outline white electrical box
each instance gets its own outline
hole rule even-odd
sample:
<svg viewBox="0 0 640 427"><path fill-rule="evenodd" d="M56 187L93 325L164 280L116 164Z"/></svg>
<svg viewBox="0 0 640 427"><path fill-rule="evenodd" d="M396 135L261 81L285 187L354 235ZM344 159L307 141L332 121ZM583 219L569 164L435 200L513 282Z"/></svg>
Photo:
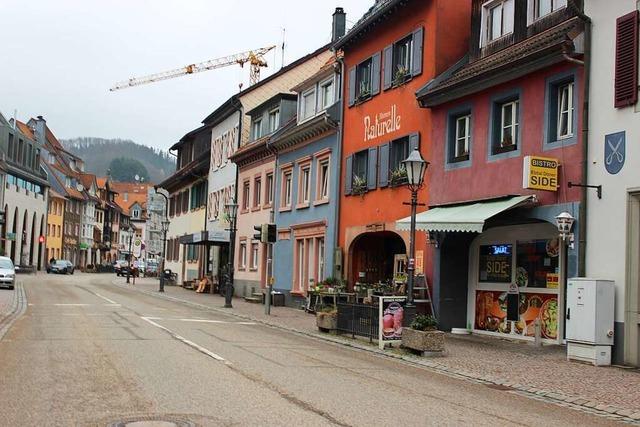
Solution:
<svg viewBox="0 0 640 427"><path fill-rule="evenodd" d="M611 348L614 342L614 321L615 287L614 282L610 280L583 278L573 278L568 280L567 288L566 321L567 358L584 361L598 365L611 365Z"/></svg>

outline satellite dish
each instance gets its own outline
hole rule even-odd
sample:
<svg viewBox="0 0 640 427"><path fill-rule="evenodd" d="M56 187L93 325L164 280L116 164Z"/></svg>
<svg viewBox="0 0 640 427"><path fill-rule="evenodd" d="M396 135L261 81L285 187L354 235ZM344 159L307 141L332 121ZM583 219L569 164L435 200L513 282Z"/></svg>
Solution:
<svg viewBox="0 0 640 427"><path fill-rule="evenodd" d="M76 189L80 192L84 191L84 188L82 184L79 183L76 185Z"/></svg>

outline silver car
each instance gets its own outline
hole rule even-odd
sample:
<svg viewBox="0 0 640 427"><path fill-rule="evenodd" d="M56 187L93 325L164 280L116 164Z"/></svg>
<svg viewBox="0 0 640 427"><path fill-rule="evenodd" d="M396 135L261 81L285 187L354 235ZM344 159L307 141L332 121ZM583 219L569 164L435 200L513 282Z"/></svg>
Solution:
<svg viewBox="0 0 640 427"><path fill-rule="evenodd" d="M0 259L0 286L4 287L8 287L10 289L14 289L15 279L15 268L11 258L2 256Z"/></svg>

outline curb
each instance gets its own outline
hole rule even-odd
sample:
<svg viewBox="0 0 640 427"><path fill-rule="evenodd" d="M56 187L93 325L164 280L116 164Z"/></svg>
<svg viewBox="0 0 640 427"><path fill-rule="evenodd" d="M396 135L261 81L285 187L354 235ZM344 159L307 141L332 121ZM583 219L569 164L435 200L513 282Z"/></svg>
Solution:
<svg viewBox="0 0 640 427"><path fill-rule="evenodd" d="M246 315L232 312L228 309L214 307L155 292L125 286L112 280L113 285L158 298L172 301L198 308L225 314L273 328L282 330L310 338L372 353L378 356L402 362L417 367L425 368L431 371L451 377L486 385L495 385L504 387L506 391L510 391L522 396L559 405L595 415L640 426L640 408L632 409L620 408L584 398L523 385L510 383L504 380L457 370L439 363L405 355L388 352L356 342L351 342L323 334L315 333L273 323Z"/></svg>
<svg viewBox="0 0 640 427"><path fill-rule="evenodd" d="M15 321L26 311L27 303L26 293L22 283L16 283L15 288L13 301L12 302L9 311L5 314L0 315L0 339L1 341Z"/></svg>

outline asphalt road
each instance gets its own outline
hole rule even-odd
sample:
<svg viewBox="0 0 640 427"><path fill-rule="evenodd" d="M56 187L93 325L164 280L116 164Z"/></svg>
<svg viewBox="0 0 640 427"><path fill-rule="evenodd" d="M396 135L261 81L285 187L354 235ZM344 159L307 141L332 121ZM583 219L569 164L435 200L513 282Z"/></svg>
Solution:
<svg viewBox="0 0 640 427"><path fill-rule="evenodd" d="M77 273L73 276L40 276L23 279L29 304L26 313L18 320L0 343L0 424L10 426L87 425L106 426L121 420L167 419L188 421L196 425L252 425L269 426L292 425L390 426L437 425L576 425L611 425L610 420L470 382L455 379L366 353L303 337L215 312L202 310L111 285L112 275L85 275Z"/></svg>

